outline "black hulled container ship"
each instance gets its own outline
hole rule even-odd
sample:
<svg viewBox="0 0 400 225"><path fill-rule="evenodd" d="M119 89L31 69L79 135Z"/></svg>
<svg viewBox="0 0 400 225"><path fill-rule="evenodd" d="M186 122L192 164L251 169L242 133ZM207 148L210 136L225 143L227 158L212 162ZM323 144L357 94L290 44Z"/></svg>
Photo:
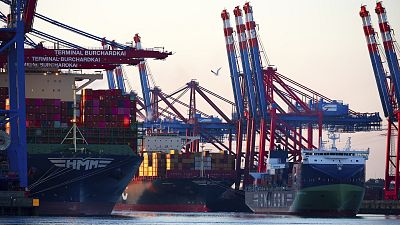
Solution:
<svg viewBox="0 0 400 225"><path fill-rule="evenodd" d="M156 211L179 212L204 212L213 211L213 207L218 199L225 191L229 190L235 179L234 164L234 157L225 153L211 153L207 151L194 153L190 152L180 152L183 145L182 140L186 141L188 137L183 137L176 133L170 132L153 132L144 136L143 145L143 156L144 160L139 169L139 172L128 185L121 198L121 201L117 203L114 210L119 211Z"/></svg>
<svg viewBox="0 0 400 225"><path fill-rule="evenodd" d="M37 211L37 215L99 216L110 215L116 202L120 198L121 194L138 169L142 159L137 153L137 143L136 102L127 95L122 95L121 90L99 90L83 89L78 103L75 118L74 113L74 104L71 97L71 87L77 79L85 79L77 76L86 76L81 74L49 74L45 76L41 73L27 75L27 85L32 76L32 92L27 92L26 106L27 112L28 175L28 188L31 196L39 199L40 203ZM41 82L42 86L34 83ZM36 93L43 97L39 98ZM35 88L40 88L37 92Z"/></svg>
<svg viewBox="0 0 400 225"><path fill-rule="evenodd" d="M257 213L286 214L290 214L310 216L355 216L359 209L364 196L365 190L364 186L365 180L365 163L368 158L369 151L361 151L351 150L349 146L346 149L338 150L333 143L331 149L326 149L322 148L313 150L302 150L302 162L294 163L290 163L286 162L287 156L287 152L283 151L272 151L269 160L268 169L266 173L254 173L253 175L258 182L251 186L247 187L245 194L246 203L253 212Z"/></svg>

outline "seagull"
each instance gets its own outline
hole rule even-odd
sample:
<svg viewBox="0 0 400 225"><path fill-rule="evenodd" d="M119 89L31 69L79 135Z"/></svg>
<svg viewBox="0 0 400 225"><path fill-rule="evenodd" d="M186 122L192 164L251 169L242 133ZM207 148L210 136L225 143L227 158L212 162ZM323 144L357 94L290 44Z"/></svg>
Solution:
<svg viewBox="0 0 400 225"><path fill-rule="evenodd" d="M219 74L220 69L221 71L221 67L219 67L216 72L212 70L211 71L214 75L218 76Z"/></svg>

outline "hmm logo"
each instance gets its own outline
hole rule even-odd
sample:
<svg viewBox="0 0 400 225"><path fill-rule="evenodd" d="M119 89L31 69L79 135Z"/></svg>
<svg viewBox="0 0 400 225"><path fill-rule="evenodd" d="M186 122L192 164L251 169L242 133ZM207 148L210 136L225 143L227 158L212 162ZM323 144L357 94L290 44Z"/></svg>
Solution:
<svg viewBox="0 0 400 225"><path fill-rule="evenodd" d="M99 168L104 168L114 160L111 158L49 158L50 162L52 162L56 167L69 168L76 170L89 170Z"/></svg>

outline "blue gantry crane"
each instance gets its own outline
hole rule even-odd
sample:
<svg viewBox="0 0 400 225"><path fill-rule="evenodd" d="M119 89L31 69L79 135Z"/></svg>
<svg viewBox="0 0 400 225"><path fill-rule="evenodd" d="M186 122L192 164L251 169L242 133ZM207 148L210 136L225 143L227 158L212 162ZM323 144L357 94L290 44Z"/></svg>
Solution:
<svg viewBox="0 0 400 225"><path fill-rule="evenodd" d="M6 24L6 28L0 28L0 66L8 66L10 110L0 110L0 126L10 123L10 138L11 142L7 150L10 166L10 170L18 173L21 187L27 187L27 153L26 132L25 85L25 65L43 68L47 66L59 69L100 69L113 70L122 64L139 65L140 59L147 58L164 59L170 55L170 52L163 52L147 50L138 50L126 45L123 45L85 32L49 18L35 12L37 0L15 0L11 1L7 0L0 0L10 7L10 13L7 15L0 13L0 21ZM38 18L50 23L89 38L119 49L113 51L115 55L102 54L109 51L105 49L101 50L89 50L65 40L37 30L32 27L34 17ZM59 54L72 58L78 59L82 58L81 50L90 55L97 55L98 61L88 62L82 60L59 63L58 58ZM66 48L58 49L49 49L44 47L41 42L35 43L29 35L35 36L43 40L48 40L56 42ZM33 47L24 49L24 44Z"/></svg>
<svg viewBox="0 0 400 225"><path fill-rule="evenodd" d="M25 32L28 32L32 29L33 17L36 7L37 0L15 0L9 3L11 13L6 16L2 14L3 21L6 18L7 28L0 28L0 53L6 53L8 65L9 92L10 106L10 110L2 110L0 113L4 113L3 123L10 122L10 131L11 143L7 150L9 160L10 170L18 173L20 184L23 188L27 187L27 158L26 127L25 88L24 47L24 42Z"/></svg>

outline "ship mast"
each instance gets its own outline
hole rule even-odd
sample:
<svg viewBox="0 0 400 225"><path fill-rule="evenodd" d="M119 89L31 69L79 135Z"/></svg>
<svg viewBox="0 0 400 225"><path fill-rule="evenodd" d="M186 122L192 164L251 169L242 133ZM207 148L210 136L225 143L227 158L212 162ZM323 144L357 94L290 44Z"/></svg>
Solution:
<svg viewBox="0 0 400 225"><path fill-rule="evenodd" d="M329 131L328 136L329 139L333 141L332 142L331 149L333 150L337 150L336 143L336 139L337 141L340 137L340 135L339 134L335 134L333 131Z"/></svg>
<svg viewBox="0 0 400 225"><path fill-rule="evenodd" d="M97 79L95 78L87 78L89 79L85 83L78 87L75 82L76 82L76 78L72 85L73 95L73 113L72 126L64 138L61 143L62 145L66 140L70 140L72 139L73 143L73 148L70 149L75 151L73 152L77 152L78 148L77 147L77 140L83 140L83 142L87 145L89 144L88 143L79 129L77 125L77 114L76 110L78 110L77 101L76 95L78 91L80 91L92 83ZM79 150L83 151L85 149L83 148L79 148ZM78 131L80 136L78 139L77 135ZM72 138L70 138L69 137L69 136L72 132Z"/></svg>

